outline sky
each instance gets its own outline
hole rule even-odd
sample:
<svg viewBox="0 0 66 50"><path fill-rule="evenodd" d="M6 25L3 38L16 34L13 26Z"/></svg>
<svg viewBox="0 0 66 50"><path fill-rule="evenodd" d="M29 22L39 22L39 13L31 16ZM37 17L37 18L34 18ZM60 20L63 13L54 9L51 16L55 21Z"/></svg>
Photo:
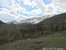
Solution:
<svg viewBox="0 0 66 50"><path fill-rule="evenodd" d="M57 14L63 13L66 12L66 0L0 0L0 20L1 20L5 22L9 22L14 20L19 21L23 19L25 19L35 17L39 17L48 15Z"/></svg>

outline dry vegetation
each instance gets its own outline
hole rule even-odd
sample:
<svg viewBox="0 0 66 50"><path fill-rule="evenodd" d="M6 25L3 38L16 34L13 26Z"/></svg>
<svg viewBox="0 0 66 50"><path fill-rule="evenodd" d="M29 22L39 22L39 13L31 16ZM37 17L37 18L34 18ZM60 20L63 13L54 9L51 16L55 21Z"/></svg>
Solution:
<svg viewBox="0 0 66 50"><path fill-rule="evenodd" d="M62 13L64 14L57 15L53 17L46 19L41 22L37 24L24 23L20 24L14 24L13 22L9 24L3 23L4 22L0 21L0 43L1 47L0 45L0 50L35 50L33 49L37 50L41 50L43 46L44 47L62 47L66 49L65 47L66 47L65 43L66 45L66 33L65 35L66 31L66 13Z"/></svg>

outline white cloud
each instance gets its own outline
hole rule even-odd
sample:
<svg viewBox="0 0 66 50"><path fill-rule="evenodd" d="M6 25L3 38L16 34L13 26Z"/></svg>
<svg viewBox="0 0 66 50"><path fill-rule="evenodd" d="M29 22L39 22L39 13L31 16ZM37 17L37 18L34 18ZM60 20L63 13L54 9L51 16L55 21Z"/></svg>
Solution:
<svg viewBox="0 0 66 50"><path fill-rule="evenodd" d="M63 4L65 3L66 5L66 0L54 0L55 3L62 3L60 4L64 3Z"/></svg>
<svg viewBox="0 0 66 50"><path fill-rule="evenodd" d="M0 11L0 15L4 16L9 14L9 10L4 8L2 9L4 10Z"/></svg>
<svg viewBox="0 0 66 50"><path fill-rule="evenodd" d="M22 16L22 14L26 13L27 14L30 12L26 12L28 11L24 8L18 5L14 5L10 11L11 15L15 17L15 19L20 18L18 17Z"/></svg>
<svg viewBox="0 0 66 50"><path fill-rule="evenodd" d="M54 4L59 7L62 11L63 12L61 13L66 12L66 0L54 0Z"/></svg>
<svg viewBox="0 0 66 50"><path fill-rule="evenodd" d="M36 4L35 1L30 2L30 0L23 0L23 3L26 5L32 6L33 7L38 5Z"/></svg>
<svg viewBox="0 0 66 50"><path fill-rule="evenodd" d="M19 20L28 18L33 17L37 15L42 13L43 15L50 14L55 14L59 13L66 12L66 0L52 0L55 1L50 4L47 4L47 5L42 1L44 0L33 0L32 2L29 0L17 0L18 1L18 2L22 2L26 5L32 6L34 9L35 6L39 8L33 10L29 12L28 13L27 9L24 9L26 8L19 6L21 5L18 5L17 1L16 3L16 0L5 0L4 2L4 0L0 0L0 2L4 5L4 9L3 7L2 10L0 12L0 16L6 16L10 15L11 16L15 19ZM30 16L25 16L22 14L28 14Z"/></svg>
<svg viewBox="0 0 66 50"><path fill-rule="evenodd" d="M0 0L0 2L5 3L9 2L9 0L5 0L4 2L4 0Z"/></svg>
<svg viewBox="0 0 66 50"><path fill-rule="evenodd" d="M42 11L39 7L38 9L35 9L30 12L32 14L37 15L43 12Z"/></svg>
<svg viewBox="0 0 66 50"><path fill-rule="evenodd" d="M23 3L26 5L31 5L31 4L30 0L23 0Z"/></svg>
<svg viewBox="0 0 66 50"><path fill-rule="evenodd" d="M18 5L14 5L10 11L14 12L15 14L17 10L21 11L22 13L27 12L25 8L21 7Z"/></svg>
<svg viewBox="0 0 66 50"><path fill-rule="evenodd" d="M47 4L44 3L43 0L36 0L36 2L37 4L44 14L44 15L47 14L47 15L53 13L55 7L53 3Z"/></svg>
<svg viewBox="0 0 66 50"><path fill-rule="evenodd" d="M48 14L54 14L66 12L66 0L62 1L64 0L52 0L52 3L51 4L47 4L47 5L43 3L43 0L36 0L37 5L40 7L43 12L43 13ZM59 12L58 13L58 11L59 11Z"/></svg>
<svg viewBox="0 0 66 50"><path fill-rule="evenodd" d="M37 6L37 5L33 0L30 5L33 7Z"/></svg>
<svg viewBox="0 0 66 50"><path fill-rule="evenodd" d="M23 0L23 3L26 5L31 5L31 2L28 0Z"/></svg>

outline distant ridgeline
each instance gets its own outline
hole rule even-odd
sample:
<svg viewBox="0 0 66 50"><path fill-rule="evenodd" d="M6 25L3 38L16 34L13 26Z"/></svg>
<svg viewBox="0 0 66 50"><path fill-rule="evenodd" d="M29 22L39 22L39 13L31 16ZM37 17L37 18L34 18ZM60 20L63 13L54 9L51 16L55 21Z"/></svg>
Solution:
<svg viewBox="0 0 66 50"><path fill-rule="evenodd" d="M61 14L53 16L53 17L46 19L37 24L35 24L35 25L29 24L28 23L26 24L25 22L24 24L21 25L20 26L19 28L20 28L20 32L23 33L26 35L28 32L31 37L33 36L34 37L33 35L38 36L38 34L41 34L41 35L48 35L48 34L52 34L58 31L65 31L66 30L66 13ZM32 35L31 34L32 34ZM37 34L37 35L36 35ZM39 35L40 36L40 35ZM24 37L25 37L25 36Z"/></svg>
<svg viewBox="0 0 66 50"><path fill-rule="evenodd" d="M61 14L57 15L56 15L50 18L45 19L39 23L37 24L23 23L19 24L15 24L11 23L12 24L6 24L0 21L0 44L6 43L9 42L9 38L11 42L12 41L20 39L29 38L34 38L39 37L43 35L53 34L54 33L60 31L66 31L66 13ZM2 24L4 25L1 25Z"/></svg>

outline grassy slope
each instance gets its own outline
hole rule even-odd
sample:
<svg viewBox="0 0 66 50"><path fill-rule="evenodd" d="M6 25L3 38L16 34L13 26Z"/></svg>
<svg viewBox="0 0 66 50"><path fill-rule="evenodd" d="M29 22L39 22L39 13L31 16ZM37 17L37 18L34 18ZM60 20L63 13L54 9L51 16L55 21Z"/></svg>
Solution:
<svg viewBox="0 0 66 50"><path fill-rule="evenodd" d="M56 48L64 48L66 50L66 32L57 32L56 32L53 37L53 35L43 36L38 38L32 39L28 38L30 39L15 41L17 42L13 42L9 44L5 44L0 46L0 50L43 50L41 49L46 47L47 49L47 47L51 48L55 47Z"/></svg>

